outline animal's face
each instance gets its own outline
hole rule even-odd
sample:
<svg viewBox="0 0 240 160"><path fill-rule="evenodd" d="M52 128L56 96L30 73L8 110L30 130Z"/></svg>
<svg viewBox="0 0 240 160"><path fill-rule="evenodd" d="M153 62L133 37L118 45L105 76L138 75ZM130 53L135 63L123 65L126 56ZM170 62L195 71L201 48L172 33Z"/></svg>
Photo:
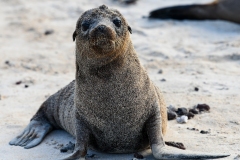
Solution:
<svg viewBox="0 0 240 160"><path fill-rule="evenodd" d="M98 8L92 9L84 12L77 22L76 29L73 35L73 40L77 39L76 40L77 49L82 52L87 49L93 52L92 55L86 55L89 57L103 57L112 53L116 52L124 47L128 40L129 35L127 35L131 30L126 21L120 13L116 10L109 9L103 5Z"/></svg>

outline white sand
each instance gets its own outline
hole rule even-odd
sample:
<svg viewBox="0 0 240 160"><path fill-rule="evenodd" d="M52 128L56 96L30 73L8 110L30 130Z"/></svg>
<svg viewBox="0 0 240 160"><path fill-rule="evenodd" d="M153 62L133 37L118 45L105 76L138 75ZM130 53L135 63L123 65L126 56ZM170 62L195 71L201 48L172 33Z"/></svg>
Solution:
<svg viewBox="0 0 240 160"><path fill-rule="evenodd" d="M169 122L168 133L165 139L169 141L183 142L187 149L207 152L230 153L231 157L225 159L232 159L240 153L240 97L239 93L240 89L240 36L240 25L221 21L206 21L202 22L192 21L154 20L143 19L142 16L147 16L150 10L176 4L185 4L193 2L210 2L206 0L187 0L183 1L177 0L166 1L162 0L140 0L136 5L126 6L110 0L86 1L82 0L76 1L61 0L57 1L17 0L1 0L0 5L0 105L1 109L0 118L0 160L7 160L38 160L42 159L53 160L65 157L68 153L60 153L58 145L67 143L74 139L64 131L53 131L39 146L28 150L19 147L7 145L9 141L22 131L38 108L47 97L66 85L74 78L74 44L72 40L72 34L74 30L76 21L81 13L86 10L104 4L117 9L125 16L133 30L132 39L136 50L142 63L147 69L152 80L164 91L167 104L177 107L191 107L196 104L201 103L209 104L212 112L197 115L186 124L179 124L174 120ZM114 155L96 153L97 159L132 159L134 154L124 155L120 154ZM211 134L201 134L196 131L187 130L187 127L202 130L211 130ZM148 159L152 159L150 149L143 154ZM53 34L45 36L44 32L48 29L54 30ZM163 69L163 74L158 74L159 69ZM199 87L199 92L194 91L194 87ZM21 85L16 85L16 81L22 81ZM167 79L164 83L161 79ZM9 64L4 63L9 60ZM28 88L23 87L28 84Z"/></svg>

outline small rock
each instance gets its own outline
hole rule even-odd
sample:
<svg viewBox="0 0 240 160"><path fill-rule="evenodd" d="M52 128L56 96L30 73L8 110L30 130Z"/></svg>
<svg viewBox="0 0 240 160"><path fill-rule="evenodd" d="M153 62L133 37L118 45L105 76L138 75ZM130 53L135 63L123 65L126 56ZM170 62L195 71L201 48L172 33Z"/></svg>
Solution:
<svg viewBox="0 0 240 160"><path fill-rule="evenodd" d="M44 34L47 35L53 34L54 32L54 30L46 30Z"/></svg>
<svg viewBox="0 0 240 160"><path fill-rule="evenodd" d="M199 129L193 128L187 128L188 130L199 131Z"/></svg>
<svg viewBox="0 0 240 160"><path fill-rule="evenodd" d="M162 74L163 72L163 70L161 68L158 72L158 74Z"/></svg>
<svg viewBox="0 0 240 160"><path fill-rule="evenodd" d="M22 83L22 81L18 81L14 84L18 85Z"/></svg>
<svg viewBox="0 0 240 160"><path fill-rule="evenodd" d="M201 112L204 111L209 111L210 109L209 105L205 104L198 104L196 108Z"/></svg>
<svg viewBox="0 0 240 160"><path fill-rule="evenodd" d="M177 113L179 116L186 115L188 114L188 110L185 108L178 108Z"/></svg>
<svg viewBox="0 0 240 160"><path fill-rule="evenodd" d="M34 31L36 29L32 28L28 28L27 31Z"/></svg>
<svg viewBox="0 0 240 160"><path fill-rule="evenodd" d="M167 80L163 78L164 79L162 79L159 81L165 82Z"/></svg>
<svg viewBox="0 0 240 160"><path fill-rule="evenodd" d="M70 141L69 141L68 145L67 143L65 147L64 145L60 150L60 152L66 152L70 150L71 151L73 151L75 147L75 144Z"/></svg>
<svg viewBox="0 0 240 160"><path fill-rule="evenodd" d="M182 123L180 124L184 123L187 123L188 119L188 117L184 115L180 117L176 117L178 118L176 119L178 123Z"/></svg>
<svg viewBox="0 0 240 160"><path fill-rule="evenodd" d="M197 87L194 88L195 91L199 91L199 88Z"/></svg>
<svg viewBox="0 0 240 160"><path fill-rule="evenodd" d="M8 61L5 61L5 64L9 66L13 66L12 65L10 62L10 61L6 60Z"/></svg>
<svg viewBox="0 0 240 160"><path fill-rule="evenodd" d="M167 111L168 116L168 120L171 120L176 119L177 115L176 112L174 112L170 110Z"/></svg>
<svg viewBox="0 0 240 160"><path fill-rule="evenodd" d="M202 134L209 134L211 132L202 130L199 132Z"/></svg>
<svg viewBox="0 0 240 160"><path fill-rule="evenodd" d="M191 112L190 112L187 114L188 118L188 119L192 119L194 116L195 115Z"/></svg>
<svg viewBox="0 0 240 160"><path fill-rule="evenodd" d="M145 158L142 156L142 155L138 153L134 153L134 158L141 159Z"/></svg>
<svg viewBox="0 0 240 160"><path fill-rule="evenodd" d="M240 125L240 123L235 121L231 121L229 122L237 125Z"/></svg>
<svg viewBox="0 0 240 160"><path fill-rule="evenodd" d="M173 112L177 112L177 110L174 106L170 105L169 104L169 108L168 106L167 109L173 111Z"/></svg>
<svg viewBox="0 0 240 160"><path fill-rule="evenodd" d="M27 88L30 86L26 85L23 87Z"/></svg>
<svg viewBox="0 0 240 160"><path fill-rule="evenodd" d="M189 112L192 112L194 114L198 114L199 112L195 109L190 109Z"/></svg>

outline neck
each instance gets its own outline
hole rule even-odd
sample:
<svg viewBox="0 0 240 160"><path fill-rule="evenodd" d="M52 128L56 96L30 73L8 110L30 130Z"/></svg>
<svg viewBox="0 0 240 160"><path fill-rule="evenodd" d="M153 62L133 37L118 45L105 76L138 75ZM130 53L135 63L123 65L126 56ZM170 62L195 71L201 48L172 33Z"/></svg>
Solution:
<svg viewBox="0 0 240 160"><path fill-rule="evenodd" d="M114 53L110 55L98 58L90 58L87 56L77 48L76 51L76 79L79 78L83 80L87 80L86 76L87 77L92 76L97 76L97 77L102 79L111 78L112 74L115 74L119 72L123 72L121 70L125 68L124 65L128 65L129 60L130 62L134 57L135 61L137 59L133 47L131 43L130 42L124 51L121 47L121 50L114 54Z"/></svg>

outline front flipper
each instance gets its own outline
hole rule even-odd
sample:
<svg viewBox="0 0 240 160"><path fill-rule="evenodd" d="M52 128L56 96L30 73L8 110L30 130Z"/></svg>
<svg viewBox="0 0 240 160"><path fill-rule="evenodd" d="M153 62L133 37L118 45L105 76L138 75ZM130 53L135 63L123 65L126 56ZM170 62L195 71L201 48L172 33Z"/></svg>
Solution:
<svg viewBox="0 0 240 160"><path fill-rule="evenodd" d="M47 122L45 121L41 121L31 120L29 124L20 135L19 135L15 138L9 142L10 145L21 146L27 149L31 148L37 145L44 139L45 135L51 131L52 130L52 126Z"/></svg>
<svg viewBox="0 0 240 160"><path fill-rule="evenodd" d="M66 158L63 159L66 160L85 160L85 156L87 153L87 149L89 141L89 136L90 132L89 130L84 123L83 120L82 121L76 112L76 120L75 124L76 128L76 143L74 151L72 155Z"/></svg>

